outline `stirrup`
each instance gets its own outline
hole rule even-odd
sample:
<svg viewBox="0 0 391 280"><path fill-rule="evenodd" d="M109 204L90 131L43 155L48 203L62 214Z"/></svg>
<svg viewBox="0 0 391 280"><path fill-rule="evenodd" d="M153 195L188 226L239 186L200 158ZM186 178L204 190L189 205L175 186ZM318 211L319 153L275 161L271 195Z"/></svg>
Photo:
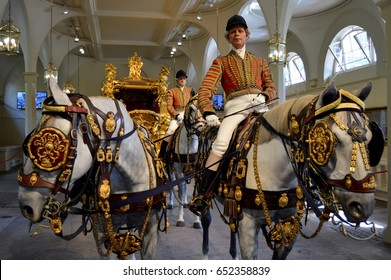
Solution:
<svg viewBox="0 0 391 280"><path fill-rule="evenodd" d="M192 200L188 207L191 212L198 216L202 218L203 217L207 214L207 212L209 209L210 203L206 200L204 200L202 196L199 196Z"/></svg>

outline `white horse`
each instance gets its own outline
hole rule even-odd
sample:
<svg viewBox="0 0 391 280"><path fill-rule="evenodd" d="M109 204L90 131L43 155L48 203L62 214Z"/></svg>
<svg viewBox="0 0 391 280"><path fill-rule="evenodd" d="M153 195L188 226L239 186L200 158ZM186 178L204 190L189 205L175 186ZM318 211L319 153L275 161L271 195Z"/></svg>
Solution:
<svg viewBox="0 0 391 280"><path fill-rule="evenodd" d="M22 214L33 223L41 222L45 218L49 220L54 234L64 237L62 229L68 213L78 204L83 206L78 211L83 214L83 231L87 228L86 221L91 221L95 239L98 251L103 258L113 257L114 253L120 258L134 257L134 252L139 251L142 259L153 259L159 238L159 223L162 219L162 206L166 199L161 193L144 199L140 198L130 204L125 202L141 192L154 189L162 178L163 170L159 164L154 164L154 148L147 136L146 130L136 125L130 117L124 105L116 100L101 96L89 97L78 95L66 95L58 86L55 80L50 79L50 89L53 98L46 99L42 117L36 129L26 138L24 146L27 159L18 174L19 187L18 198ZM138 236L133 235L134 229L138 230Z"/></svg>
<svg viewBox="0 0 391 280"><path fill-rule="evenodd" d="M173 181L184 177L194 172L194 162L195 162L198 149L198 137L204 128L205 126L205 121L202 117L196 105L196 97L193 97L186 106L184 120L175 132L168 146L167 158L167 164L171 181ZM176 224L179 227L185 227L184 210L188 204L187 186L190 182L190 179L186 181L181 181L178 185L178 195L175 194L175 189L171 189L169 196L168 208L174 208L174 198L179 202L178 216ZM193 228L201 228L200 218L196 215L193 224Z"/></svg>
<svg viewBox="0 0 391 280"><path fill-rule="evenodd" d="M329 219L329 214L340 217L342 222L357 225L368 220L374 209L375 179L369 168L378 164L384 145L384 137L364 114L365 106L364 101L371 91L371 82L363 88L353 93L337 89L332 83L320 96L305 96L300 98L289 100L250 120L247 132L238 136L227 154L237 151L233 158L227 158L221 168L220 186L214 188L214 194L224 205L224 213L232 231L237 232L242 259L257 259L258 235L261 229L273 254L272 259L285 259L291 250L298 235L302 234L303 216L308 206L318 216L320 226ZM207 232L211 220L209 211L202 219L203 230ZM312 198L317 197L326 206L322 212ZM203 240L203 253L208 254L208 240ZM339 209L343 210L347 221L338 214Z"/></svg>

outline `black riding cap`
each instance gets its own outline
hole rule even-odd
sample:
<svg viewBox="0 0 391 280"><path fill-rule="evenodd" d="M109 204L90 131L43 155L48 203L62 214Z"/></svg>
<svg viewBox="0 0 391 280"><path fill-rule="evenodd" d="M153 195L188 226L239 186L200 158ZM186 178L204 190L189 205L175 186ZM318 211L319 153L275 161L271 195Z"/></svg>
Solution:
<svg viewBox="0 0 391 280"><path fill-rule="evenodd" d="M235 26L239 25L244 27L245 29L249 29L248 28L247 24L245 20L242 16L238 15L234 15L227 21L226 30L227 31L228 31Z"/></svg>
<svg viewBox="0 0 391 280"><path fill-rule="evenodd" d="M184 77L188 78L185 71L181 70L179 70L176 74L176 78L178 79L180 77Z"/></svg>

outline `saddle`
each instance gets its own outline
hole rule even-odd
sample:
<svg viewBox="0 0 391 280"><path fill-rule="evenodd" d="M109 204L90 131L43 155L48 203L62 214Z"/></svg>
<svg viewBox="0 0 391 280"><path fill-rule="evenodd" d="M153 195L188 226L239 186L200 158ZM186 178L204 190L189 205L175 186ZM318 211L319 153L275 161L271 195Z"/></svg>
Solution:
<svg viewBox="0 0 391 280"><path fill-rule="evenodd" d="M230 142L229 146L218 171L219 175L213 186L218 186L217 189L213 187L208 190L203 198L207 199L211 198L213 194L216 194L218 199L224 204L224 216L229 217L229 222L222 217L224 222L228 224L233 232L236 232L238 218L244 208L263 210L263 204L257 199L260 191L246 188L246 180L248 165L247 156L253 144L257 128L260 124L259 118L264 113L259 113L253 112L247 116L247 118L240 123L234 132ZM285 191L263 191L264 200L267 201L267 210L275 210L296 207L297 198L296 189ZM205 131L204 140L199 142L199 160L198 167L201 168L205 167L205 163L210 151L211 145L217 134L217 129L210 129Z"/></svg>

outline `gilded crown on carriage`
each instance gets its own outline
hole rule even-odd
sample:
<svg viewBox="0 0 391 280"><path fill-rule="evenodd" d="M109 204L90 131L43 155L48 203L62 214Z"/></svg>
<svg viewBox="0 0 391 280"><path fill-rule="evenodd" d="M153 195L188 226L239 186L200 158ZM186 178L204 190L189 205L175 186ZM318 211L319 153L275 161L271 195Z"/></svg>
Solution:
<svg viewBox="0 0 391 280"><path fill-rule="evenodd" d="M112 64L105 65L106 76L101 88L102 93L106 96L115 99L120 100L125 104L130 115L138 124L144 126L150 134L151 141L163 137L168 127L171 118L167 110L166 103L167 99L168 77L170 73L170 68L166 66L161 67L158 79L153 79L142 76L142 69L143 63L140 56L136 53L128 59L129 74L127 77L117 78L117 68Z"/></svg>

